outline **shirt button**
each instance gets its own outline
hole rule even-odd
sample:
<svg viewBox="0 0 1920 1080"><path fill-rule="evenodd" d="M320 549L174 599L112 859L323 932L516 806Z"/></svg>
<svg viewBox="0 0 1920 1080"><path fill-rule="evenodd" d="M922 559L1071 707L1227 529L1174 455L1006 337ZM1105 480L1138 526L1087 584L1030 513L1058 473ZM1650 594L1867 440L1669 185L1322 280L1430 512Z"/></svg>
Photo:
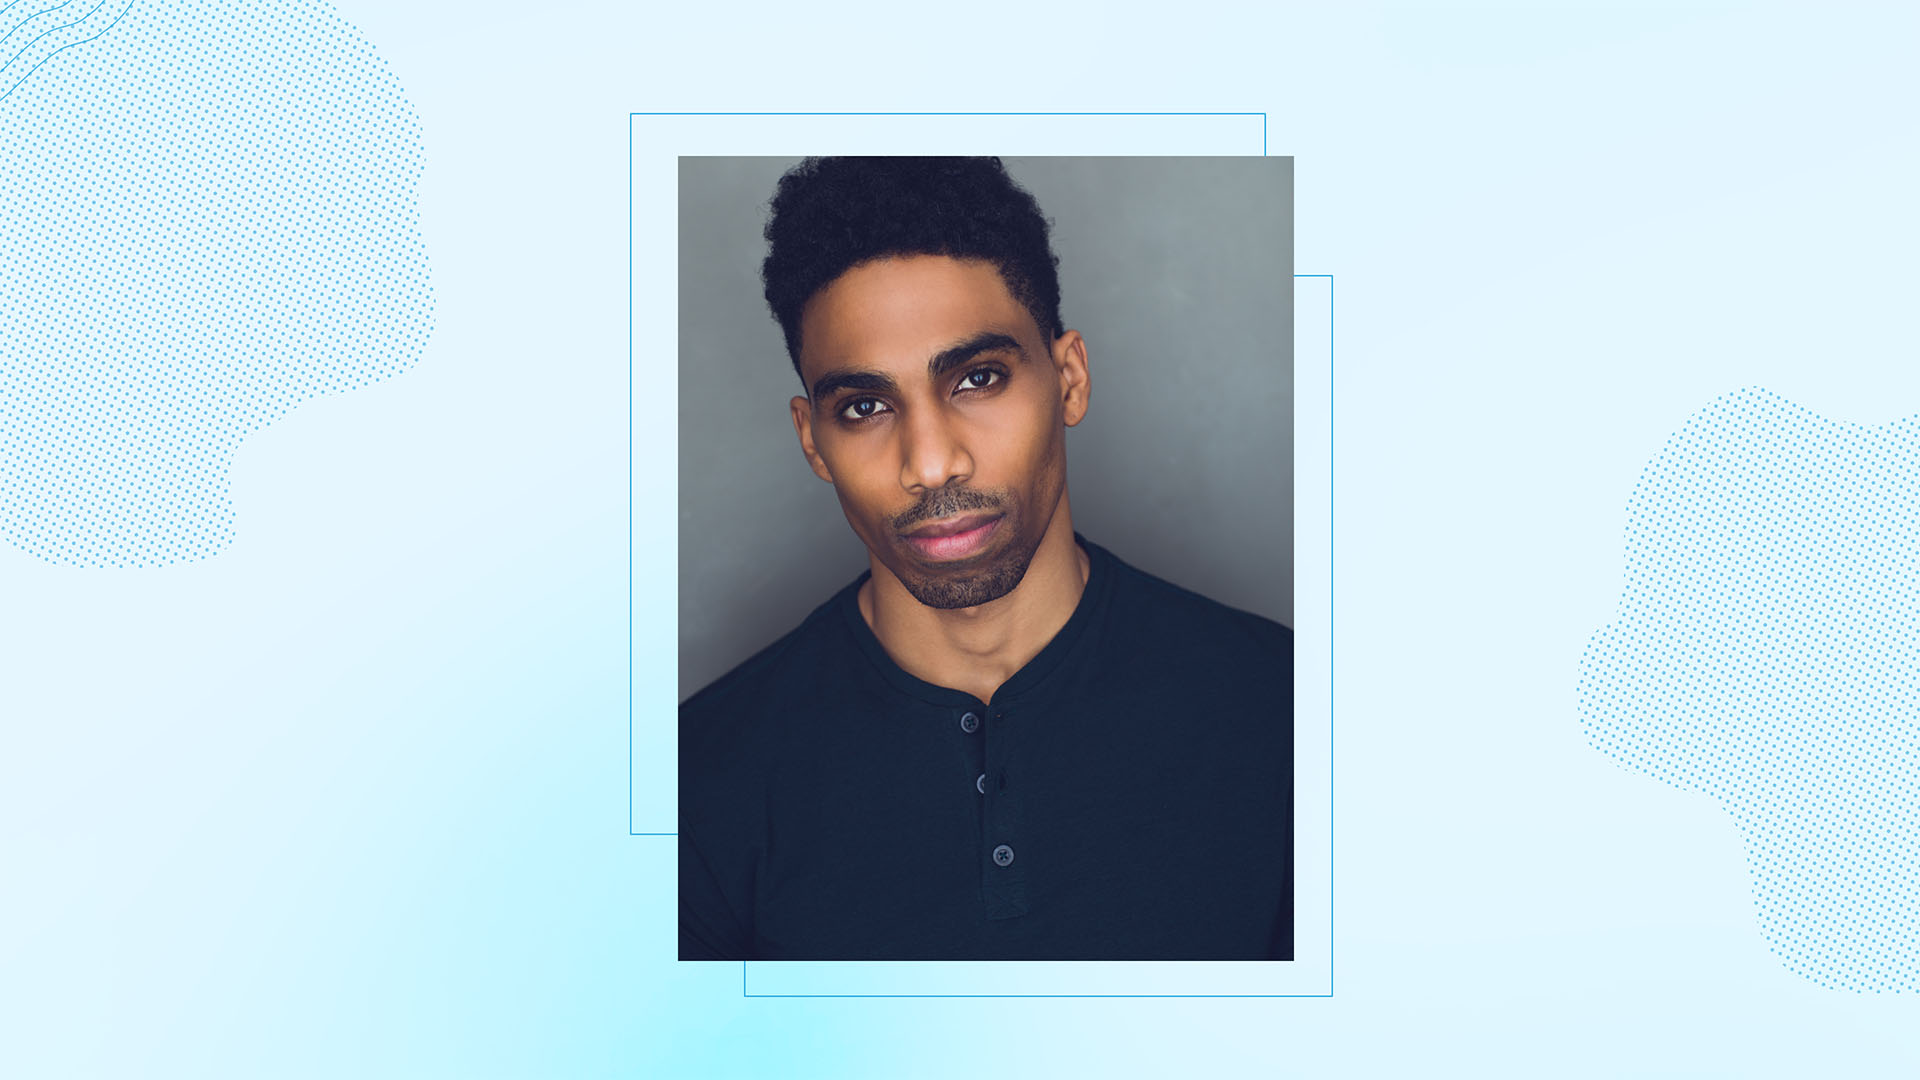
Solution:
<svg viewBox="0 0 1920 1080"><path fill-rule="evenodd" d="M960 725L964 733L972 734L979 728L979 718L974 712L964 712L960 719Z"/></svg>
<svg viewBox="0 0 1920 1080"><path fill-rule="evenodd" d="M983 795L986 793L985 780L986 782L986 774L979 775L976 781L976 788L979 793Z"/></svg>
<svg viewBox="0 0 1920 1080"><path fill-rule="evenodd" d="M993 849L992 858L996 865L1003 867L1010 865L1014 859L1014 851L1010 846L1002 844Z"/></svg>

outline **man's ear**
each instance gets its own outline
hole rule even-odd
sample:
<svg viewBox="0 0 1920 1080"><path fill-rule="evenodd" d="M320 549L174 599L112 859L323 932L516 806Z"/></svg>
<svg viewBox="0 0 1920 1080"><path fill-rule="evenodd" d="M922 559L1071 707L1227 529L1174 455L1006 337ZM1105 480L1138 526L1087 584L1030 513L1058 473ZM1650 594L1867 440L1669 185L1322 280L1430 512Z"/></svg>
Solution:
<svg viewBox="0 0 1920 1080"><path fill-rule="evenodd" d="M811 403L806 396L796 396L790 400L790 411L802 451L814 473L829 484L833 483L833 478L824 460L816 449L811 432Z"/></svg>
<svg viewBox="0 0 1920 1080"><path fill-rule="evenodd" d="M1053 342L1051 356L1059 376L1063 400L1064 422L1069 427L1077 425L1086 416L1090 394L1090 378L1086 345L1078 331L1066 330Z"/></svg>

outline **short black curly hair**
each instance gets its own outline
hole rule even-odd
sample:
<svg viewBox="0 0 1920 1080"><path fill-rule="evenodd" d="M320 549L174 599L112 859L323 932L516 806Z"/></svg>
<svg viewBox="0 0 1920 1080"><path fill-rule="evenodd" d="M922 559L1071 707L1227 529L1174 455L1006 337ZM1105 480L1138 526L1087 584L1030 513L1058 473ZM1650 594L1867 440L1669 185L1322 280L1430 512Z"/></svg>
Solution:
<svg viewBox="0 0 1920 1080"><path fill-rule="evenodd" d="M1010 178L998 157L811 157L792 168L778 182L764 234L770 248L762 266L765 297L783 331L795 372L800 372L800 322L804 305L818 292L852 267L882 257L923 254L989 261L997 268L1011 295L1028 310L1049 342L1062 333L1057 261L1049 242L1049 224L1032 195Z"/></svg>

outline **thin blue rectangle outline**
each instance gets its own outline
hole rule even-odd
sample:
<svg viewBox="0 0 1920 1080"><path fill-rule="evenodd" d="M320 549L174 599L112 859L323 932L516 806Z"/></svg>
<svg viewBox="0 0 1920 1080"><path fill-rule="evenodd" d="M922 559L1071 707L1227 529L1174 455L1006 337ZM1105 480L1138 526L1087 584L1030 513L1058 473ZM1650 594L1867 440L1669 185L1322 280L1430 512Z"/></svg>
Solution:
<svg viewBox="0 0 1920 1080"><path fill-rule="evenodd" d="M680 832L634 832L634 118L649 115L1258 115L1260 119L1260 157L1267 157L1267 113L1260 111L813 111L634 111L626 114L626 835L631 836L680 836ZM1293 277L1332 277L1308 274Z"/></svg>
<svg viewBox="0 0 1920 1080"><path fill-rule="evenodd" d="M633 119L642 116L1260 116L1262 123L1262 157L1268 154L1268 116L1267 112L1199 111L1151 112L1047 111L1017 112L935 111L905 112L868 111L818 112L778 111L634 111L628 115L628 349L627 366L628 430L628 692L629 836L678 836L677 832L637 832L632 829L633 799L634 679L632 662L634 613L633 574L633 341L633 235L632 187ZM1329 992L1316 994L750 994L747 983L747 961L742 961L742 998L1100 998L1333 998L1334 968L1329 956ZM1333 382L1329 376L1329 716L1333 711L1332 595L1333 591L1333 445L1334 439ZM1333 936L1335 918L1333 805L1336 776L1334 746L1335 732L1329 724L1329 939ZM1295 278L1323 278L1329 281L1329 366L1333 367L1334 287L1333 274L1294 274Z"/></svg>
<svg viewBox="0 0 1920 1080"><path fill-rule="evenodd" d="M1323 278L1329 282L1329 472L1329 675L1328 692L1330 724L1328 734L1329 763L1328 786L1329 808L1329 910L1328 934L1331 947L1337 911L1334 902L1334 861L1337 847L1333 825L1336 776L1334 746L1336 730L1331 721L1333 711L1333 650L1332 645L1334 572L1333 477L1334 412L1333 408L1334 302L1334 274L1294 274L1295 278ZM1329 989L1325 994L1031 994L1010 993L1002 994L751 994L747 987L747 961L742 961L742 997L762 999L791 998L1060 998L1242 998L1247 999L1334 998L1334 968L1330 946L1328 975Z"/></svg>

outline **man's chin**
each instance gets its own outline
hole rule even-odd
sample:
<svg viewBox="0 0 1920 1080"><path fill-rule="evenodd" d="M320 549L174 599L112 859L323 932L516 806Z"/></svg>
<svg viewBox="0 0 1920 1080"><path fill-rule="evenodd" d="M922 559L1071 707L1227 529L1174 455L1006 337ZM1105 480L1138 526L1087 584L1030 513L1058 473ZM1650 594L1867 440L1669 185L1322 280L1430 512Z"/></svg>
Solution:
<svg viewBox="0 0 1920 1080"><path fill-rule="evenodd" d="M895 575L910 595L923 606L943 610L954 610L981 606L999 599L1013 591L1022 581L1031 560L1031 553L1021 559L1002 554L997 560L983 552L982 556L929 568L924 572Z"/></svg>

